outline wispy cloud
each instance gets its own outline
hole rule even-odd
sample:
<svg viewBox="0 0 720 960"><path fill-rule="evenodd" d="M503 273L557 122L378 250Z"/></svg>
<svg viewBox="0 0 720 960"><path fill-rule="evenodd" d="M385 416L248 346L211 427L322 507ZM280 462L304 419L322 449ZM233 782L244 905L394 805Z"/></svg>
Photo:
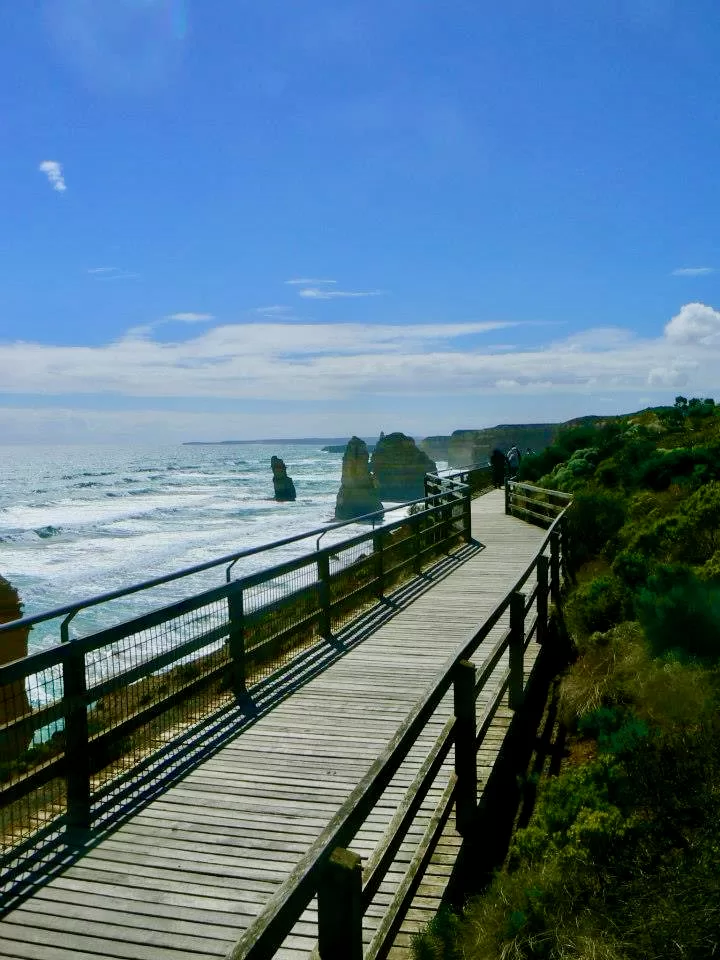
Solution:
<svg viewBox="0 0 720 960"><path fill-rule="evenodd" d="M139 273L109 266L101 266L87 269L87 273L95 277L95 279L103 281L130 280L139 280L141 277Z"/></svg>
<svg viewBox="0 0 720 960"><path fill-rule="evenodd" d="M66 186L61 165L58 161L44 160L39 165L39 170L46 174L49 182L53 189L58 192L66 192Z"/></svg>
<svg viewBox="0 0 720 960"><path fill-rule="evenodd" d="M164 318L167 321L174 321L191 324L206 322L210 321L214 319L214 315L209 313L191 312L181 312L169 315Z"/></svg>
<svg viewBox="0 0 720 960"><path fill-rule="evenodd" d="M3 388L7 394L108 395L119 397L213 398L260 402L281 396L288 412L298 403L362 402L369 396L394 398L472 397L497 394L523 396L582 394L589 397L629 392L645 397L649 388L665 391L685 387L709 396L720 388L720 312L707 304L687 303L655 336L641 338L629 330L602 328L530 346L518 342L515 351L489 345L500 338L488 334L522 325L506 321L409 324L327 323L280 319L212 326L189 338L159 339L146 329L130 331L121 339L99 345L75 346L23 342L0 343L0 367L3 371Z"/></svg>
<svg viewBox="0 0 720 960"><path fill-rule="evenodd" d="M671 275L681 277L695 277L708 275L716 272L715 268L706 266L700 267L691 267L679 268L672 271Z"/></svg>
<svg viewBox="0 0 720 960"><path fill-rule="evenodd" d="M307 299L328 300L344 298L358 298L380 296L385 292L380 290L366 291L357 291L327 290L316 287L303 288L299 292L299 296Z"/></svg>
<svg viewBox="0 0 720 960"><path fill-rule="evenodd" d="M298 278L297 278L284 281L286 285L296 285L300 286L315 285L329 285L338 283L333 279Z"/></svg>

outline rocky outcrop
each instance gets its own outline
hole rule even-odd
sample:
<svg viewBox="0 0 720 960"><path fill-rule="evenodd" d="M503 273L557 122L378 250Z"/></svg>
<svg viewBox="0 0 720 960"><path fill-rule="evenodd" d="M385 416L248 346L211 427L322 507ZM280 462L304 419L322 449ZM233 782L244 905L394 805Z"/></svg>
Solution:
<svg viewBox="0 0 720 960"><path fill-rule="evenodd" d="M30 709L23 680L20 680L0 686L0 725L6 724L17 717L26 714ZM27 656L29 627L0 634L0 665ZM22 616L22 606L17 591L7 580L0 576L0 623L7 623ZM7 734L0 734L0 760L6 762L15 759L26 750L30 742L30 733L21 738L17 730Z"/></svg>
<svg viewBox="0 0 720 960"><path fill-rule="evenodd" d="M447 460L450 437L443 435L437 436L429 436L418 442L418 447L433 460Z"/></svg>
<svg viewBox="0 0 720 960"><path fill-rule="evenodd" d="M335 515L336 520L346 520L382 510L382 505L374 479L370 474L367 444L358 437L352 437L348 443L343 457L341 485L337 497Z"/></svg>
<svg viewBox="0 0 720 960"><path fill-rule="evenodd" d="M273 475L274 496L276 501L296 501L296 490L292 478L287 475L287 469L283 460L273 455L271 461L271 467Z"/></svg>
<svg viewBox="0 0 720 960"><path fill-rule="evenodd" d="M344 453L347 446L347 442L342 444L334 445L329 445L322 447L322 452L339 453ZM372 453L374 449L374 444L367 444L368 453Z"/></svg>
<svg viewBox="0 0 720 960"><path fill-rule="evenodd" d="M539 423L541 424L502 424L494 427L476 430L455 430L449 439L447 459L449 466L454 468L475 465L487 465L492 449L499 448L503 453L515 445L522 451L531 448L538 453L551 444L561 425L557 424Z"/></svg>
<svg viewBox="0 0 720 960"><path fill-rule="evenodd" d="M377 482L379 495L382 500L402 501L417 499L424 496L424 477L427 472L435 473L437 469L435 462L416 446L414 439L400 432L381 435L372 457L371 468Z"/></svg>

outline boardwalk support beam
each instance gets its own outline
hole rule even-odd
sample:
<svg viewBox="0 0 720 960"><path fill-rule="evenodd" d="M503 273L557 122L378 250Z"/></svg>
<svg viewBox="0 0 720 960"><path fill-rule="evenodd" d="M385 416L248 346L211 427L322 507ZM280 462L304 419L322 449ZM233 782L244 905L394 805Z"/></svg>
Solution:
<svg viewBox="0 0 720 960"><path fill-rule="evenodd" d="M560 575L561 571L560 564L560 532L556 530L552 533L550 544L551 549L550 562L550 584L551 599L556 608L560 606Z"/></svg>
<svg viewBox="0 0 720 960"><path fill-rule="evenodd" d="M469 543L472 541L472 527L471 504L471 490L469 485L463 494L463 519L464 537L466 542Z"/></svg>
<svg viewBox="0 0 720 960"><path fill-rule="evenodd" d="M88 725L86 695L87 691L84 650L70 642L63 663L64 696L66 705L65 726L65 746L67 805L66 826L71 842L82 840L84 833L90 828L90 771L88 741Z"/></svg>
<svg viewBox="0 0 720 960"><path fill-rule="evenodd" d="M419 575L422 571L422 513L417 513L412 518L413 540L413 562L412 567L414 574Z"/></svg>
<svg viewBox="0 0 720 960"><path fill-rule="evenodd" d="M246 694L245 661L245 641L243 595L243 589L241 583L232 585L228 595L229 636L228 641L233 689L236 697L240 699Z"/></svg>
<svg viewBox="0 0 720 960"><path fill-rule="evenodd" d="M385 586L384 579L384 538L382 528L373 537L373 553L375 557L376 565L375 569L376 583L375 594L378 599L383 599Z"/></svg>
<svg viewBox="0 0 720 960"><path fill-rule="evenodd" d="M476 820L477 808L476 713L476 666L472 663L465 660L459 662L455 669L454 688L455 740L455 773L457 777L456 792L456 829L461 836L467 836L472 830Z"/></svg>
<svg viewBox="0 0 720 960"><path fill-rule="evenodd" d="M358 855L339 846L332 853L322 873L318 888L318 953L321 960L362 960L363 953L362 930L362 861Z"/></svg>
<svg viewBox="0 0 720 960"><path fill-rule="evenodd" d="M317 569L319 588L320 614L320 633L323 638L328 640L332 639L332 632L330 602L330 581L329 556L328 552L324 551L317 556Z"/></svg>
<svg viewBox="0 0 720 960"><path fill-rule="evenodd" d="M546 641L548 634L548 609L549 587L549 560L546 555L542 554L538 557L537 566L537 633L536 631L537 642L542 645Z"/></svg>
<svg viewBox="0 0 720 960"><path fill-rule="evenodd" d="M524 689L524 659L525 637L525 595L517 591L511 595L510 613L509 667L510 671L509 688L509 704L511 709L516 710L522 706Z"/></svg>

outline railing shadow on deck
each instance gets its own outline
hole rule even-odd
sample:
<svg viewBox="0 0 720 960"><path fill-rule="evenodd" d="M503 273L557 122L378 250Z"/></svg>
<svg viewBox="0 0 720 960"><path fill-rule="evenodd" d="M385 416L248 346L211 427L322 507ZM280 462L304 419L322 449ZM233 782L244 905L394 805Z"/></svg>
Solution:
<svg viewBox="0 0 720 960"><path fill-rule="evenodd" d="M560 608L566 566L567 526L565 519L565 505L554 511L554 519L538 509L533 520L548 529L532 560L502 600L449 659L374 763L296 866L227 955L227 960L271 960L312 900L317 897L317 947L312 957L322 960L377 960L385 956L453 807L457 832L468 846L476 844L478 833L477 754L505 697L512 712L520 717L526 697L532 696L525 682L525 655L530 642L552 649L554 612ZM454 707L405 793L367 864L350 848L355 837L444 699L452 691ZM416 816L453 748L455 771L443 789L442 794L388 904L383 904L380 922L375 924L369 943L364 943L363 920L374 901ZM531 501L534 490L506 488L506 493ZM477 666L469 660L482 646L483 654ZM506 501L506 514L514 515L516 503ZM502 630L501 619L508 617L509 629ZM545 491L539 491L538 501L545 503Z"/></svg>
<svg viewBox="0 0 720 960"><path fill-rule="evenodd" d="M178 737L166 749L156 753L141 774L131 772L124 783L120 780L113 802L95 822L92 833L76 834L72 843L63 829L48 836L44 845L28 857L16 882L5 892L0 910L0 918L16 907L60 873L72 865L120 826L278 705L351 651L422 596L485 548L482 543L472 540L383 597L373 607L359 615L329 639L322 639L249 688L244 697L223 706Z"/></svg>

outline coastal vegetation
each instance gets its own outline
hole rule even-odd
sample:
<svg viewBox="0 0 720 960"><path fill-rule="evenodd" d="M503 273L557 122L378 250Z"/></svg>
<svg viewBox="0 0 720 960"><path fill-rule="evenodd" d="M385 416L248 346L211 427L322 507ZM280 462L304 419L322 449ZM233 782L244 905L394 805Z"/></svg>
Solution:
<svg viewBox="0 0 720 960"><path fill-rule="evenodd" d="M485 891L469 901L461 914L443 910L414 945L417 960L547 959L642 960L649 958L706 958L720 954L720 679L720 413L713 400L678 397L674 405L564 428L543 452L523 460L520 479L575 495L571 512L572 578L563 607L563 628L572 644L573 660L560 680L557 707L567 744L559 774L527 785L537 798L532 816L514 834L505 862Z"/></svg>

